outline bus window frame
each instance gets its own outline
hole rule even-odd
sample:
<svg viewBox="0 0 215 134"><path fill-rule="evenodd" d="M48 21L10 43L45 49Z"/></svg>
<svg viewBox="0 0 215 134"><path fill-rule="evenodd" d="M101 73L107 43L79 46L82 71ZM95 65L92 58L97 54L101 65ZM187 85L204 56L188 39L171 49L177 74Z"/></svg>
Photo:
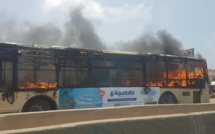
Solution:
<svg viewBox="0 0 215 134"><path fill-rule="evenodd" d="M166 61L166 66L167 72L166 70L167 76L167 87L172 88L185 88L187 87L187 64L185 59L184 58L176 57L178 58L173 57L171 58L167 58ZM178 64L183 66L185 70L184 69L185 73L185 77L186 78L182 79L169 78L169 73L170 69L169 69L171 64ZM186 86L182 86L179 84L177 84L173 86L169 86L169 81L185 81L186 85Z"/></svg>
<svg viewBox="0 0 215 134"><path fill-rule="evenodd" d="M118 58L114 59L117 64L116 67L117 71L116 75L117 73L117 81L118 85L116 86L123 87L143 87L145 84L145 70L144 72L145 68L144 69L145 65L143 61L144 61L142 56L138 55L116 55L118 54L114 55ZM123 77L122 76L121 71L123 71L124 70L134 70L141 71L141 78L140 76L141 80L139 81L143 84L136 85L132 84L126 84L125 85L126 81L130 81L131 82L130 80L123 81L125 83L122 83ZM125 66L124 63L128 64L132 63L136 63L141 65L141 67L131 66Z"/></svg>
<svg viewBox="0 0 215 134"><path fill-rule="evenodd" d="M36 76L40 76L41 71L53 71L55 72L54 76L55 75L53 82L48 81L47 84L56 83L57 78L56 69L56 65L55 67L56 62L55 57L52 50L50 49L44 48L40 48L22 47L18 47L17 64L16 63L17 69L16 67L17 73L17 89L22 91L23 90L35 90L35 89L39 90L43 90L45 89L41 87L27 88L29 87L20 86L19 83L19 70L23 70L25 71L26 69L20 68L19 69L19 65L23 65L21 64L26 63L30 66L32 65L32 68L27 69L30 73L30 71L33 71L33 81L32 83L36 85L37 82L45 82L47 81L41 81L41 80L36 78ZM54 66L54 69L44 69L43 67L45 67L49 66L50 65ZM54 88L51 88L47 87L46 90L51 89L51 90ZM51 60L48 62L46 61ZM27 82L26 80L25 82ZM42 67L42 70L41 68Z"/></svg>
<svg viewBox="0 0 215 134"><path fill-rule="evenodd" d="M163 86L159 86L162 88L181 88L185 89L192 88L198 88L200 87L205 88L205 83L202 87L202 84L201 85L197 87L193 86L188 86L188 80L190 80L187 73L188 69L187 70L188 63L186 62L191 61L193 61L198 62L204 64L202 60L198 59L192 59L181 57L165 57L159 56L155 55L157 56L149 56L145 58L146 62L145 60L145 71L146 74L145 81L146 84L148 80L147 75L147 63L154 62L164 62L165 65L166 63L166 84ZM173 80L178 80L181 81L179 80L183 81L182 80L186 81L186 86L170 86L168 85L168 81L172 79L169 79L168 74L169 68L169 64L168 66L169 62L171 65L171 63L184 64L183 66L185 67L186 77L185 79L175 79ZM204 80L206 80L206 71L204 67L203 68L203 80L202 78L201 83L203 83ZM199 80L197 79L192 79L195 80ZM157 86L153 86L151 87L155 87ZM177 62L180 61L182 62ZM148 86L147 84L146 86Z"/></svg>
<svg viewBox="0 0 215 134"><path fill-rule="evenodd" d="M90 73L92 73L93 78L94 76L94 82L95 80L94 86L99 87L108 87L117 86L115 85L110 84L112 83L111 81L110 74L111 69L115 69L116 72L116 62L114 60L108 59L102 59L92 58L91 60L90 58L90 62L89 60L91 66L90 66L91 68ZM108 78L109 83L108 81L109 84L99 85L97 83L97 74L96 76L98 69L106 69L106 72L108 69L109 73L109 80ZM105 65L105 61L109 61L107 63L109 64ZM99 63L98 65L97 63L97 65L93 63L97 62ZM104 63L102 64L100 64L99 61L100 63L100 61ZM116 79L116 76L115 77Z"/></svg>
<svg viewBox="0 0 215 134"><path fill-rule="evenodd" d="M207 80L206 76L207 77L206 71L204 65L204 61L202 60L186 59L186 63L187 67L188 68L188 62L194 62L198 63L202 65L203 73L203 78L199 79L200 78L189 78L188 75L188 69L187 70L187 87L190 88L196 88L205 89L206 85L204 81L208 81ZM198 82L198 84L196 85L188 85L188 82L189 80Z"/></svg>
<svg viewBox="0 0 215 134"><path fill-rule="evenodd" d="M155 62L153 63L159 62L163 63L165 66L165 72L166 76L168 76L167 71L168 71L167 68L167 60L165 58L155 55L157 56L152 56L146 57L145 62L145 69L146 75L145 76L146 86L155 87L157 87L157 84L156 86L152 86L148 85L148 78L149 80L148 76L148 72L147 67L148 69L148 63L152 62L150 63ZM167 84L168 78L167 80L168 77L164 78L159 78L164 81L165 81L164 86L158 86L160 87L164 87L162 88L168 87ZM154 79L153 78L150 78L150 79ZM156 79L158 78L154 78L155 79Z"/></svg>

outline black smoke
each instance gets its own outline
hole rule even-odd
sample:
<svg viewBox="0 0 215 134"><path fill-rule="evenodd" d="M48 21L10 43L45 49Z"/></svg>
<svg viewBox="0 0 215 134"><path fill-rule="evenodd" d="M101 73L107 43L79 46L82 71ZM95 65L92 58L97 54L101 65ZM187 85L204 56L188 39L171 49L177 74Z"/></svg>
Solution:
<svg viewBox="0 0 215 134"><path fill-rule="evenodd" d="M142 53L153 53L164 54L179 55L181 54L182 46L182 44L170 34L165 30L160 30L154 36L152 33L143 35L138 38L131 41L118 43L114 48L118 50L133 51L139 52Z"/></svg>
<svg viewBox="0 0 215 134"><path fill-rule="evenodd" d="M41 44L54 45L58 44L62 37L62 34L60 30L55 26L51 24L46 24L42 26L30 26L28 30L22 34L23 36L21 41L27 44Z"/></svg>
<svg viewBox="0 0 215 134"><path fill-rule="evenodd" d="M56 26L51 23L49 23L42 25L35 25L30 22L21 22L17 20L10 18L0 13L1 20L0 21L0 42L13 42L27 44L38 44L55 45L59 43L62 35L61 31Z"/></svg>
<svg viewBox="0 0 215 134"><path fill-rule="evenodd" d="M93 25L90 21L83 17L82 12L83 7L78 7L70 12L70 19L69 21L65 23L65 28L66 29L62 30L54 25L54 23L49 23L42 25L33 25L32 23L28 22L24 22L20 24L19 24L14 20L8 20L4 21L0 20L0 42L14 42L26 44L50 45L61 45L71 47L87 48L96 49L105 49L106 47L102 42L98 35L96 34L95 29Z"/></svg>
<svg viewBox="0 0 215 134"><path fill-rule="evenodd" d="M19 23L13 19L9 19L0 12L0 17L2 18L0 21L0 42L14 42L26 44L53 45L61 45L71 47L87 48L96 49L108 49L117 50L134 51L144 53L152 53L167 54L180 55L182 47L181 43L170 34L167 31L163 30L158 31L155 35L150 33L141 36L133 40L126 42L117 43L114 48L106 47L111 45L105 45L96 33L95 28L92 22L84 17L82 13L84 6L79 6L72 10L69 15L69 21L65 23L63 30L54 25L54 23L49 23L42 25L35 25L30 22Z"/></svg>
<svg viewBox="0 0 215 134"><path fill-rule="evenodd" d="M70 21L65 24L65 34L63 39L62 44L66 46L71 46L85 48L102 49L106 48L97 34L96 35L95 29L93 25L90 21L83 17L81 10L83 8L77 8L71 12L70 15Z"/></svg>

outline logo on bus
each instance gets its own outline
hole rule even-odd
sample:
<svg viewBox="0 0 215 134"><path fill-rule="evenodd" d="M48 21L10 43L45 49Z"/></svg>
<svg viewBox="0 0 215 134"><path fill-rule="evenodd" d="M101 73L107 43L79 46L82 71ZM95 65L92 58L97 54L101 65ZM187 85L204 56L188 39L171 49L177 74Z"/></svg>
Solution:
<svg viewBox="0 0 215 134"><path fill-rule="evenodd" d="M99 93L102 98L105 94L105 91L104 90L100 90L100 93Z"/></svg>
<svg viewBox="0 0 215 134"><path fill-rule="evenodd" d="M111 98L112 97L116 95L120 97L120 96L129 95L135 95L135 92L130 90L131 91L111 91L110 94Z"/></svg>

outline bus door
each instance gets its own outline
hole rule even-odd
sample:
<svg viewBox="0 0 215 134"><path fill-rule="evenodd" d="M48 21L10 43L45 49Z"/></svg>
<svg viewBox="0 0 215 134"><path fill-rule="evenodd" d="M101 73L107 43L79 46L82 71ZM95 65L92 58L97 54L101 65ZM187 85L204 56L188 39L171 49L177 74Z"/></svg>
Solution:
<svg viewBox="0 0 215 134"><path fill-rule="evenodd" d="M203 63L199 61L189 60L187 62L187 67L188 83L188 87L192 88L193 90L193 103L200 103L203 98L200 98L204 96L203 94L205 94L205 87L206 89L204 75L205 75L204 72Z"/></svg>
<svg viewBox="0 0 215 134"><path fill-rule="evenodd" d="M193 103L200 103L201 101L201 95L200 91L193 91Z"/></svg>
<svg viewBox="0 0 215 134"><path fill-rule="evenodd" d="M11 89L15 87L15 81L16 76L12 76L15 75L16 64L15 64L17 60L17 48L13 46L10 46L3 44L0 43L0 91L5 90Z"/></svg>
<svg viewBox="0 0 215 134"><path fill-rule="evenodd" d="M12 89L14 88L13 75L14 74L13 71L13 62L11 61L1 61L0 59L0 94L2 98L3 102L1 100L1 105L7 107L9 102L9 104L13 104L14 100L14 93ZM0 112L2 110L1 108Z"/></svg>
<svg viewBox="0 0 215 134"><path fill-rule="evenodd" d="M13 62L9 61L0 61L0 88L1 90L5 90L12 89L13 87Z"/></svg>

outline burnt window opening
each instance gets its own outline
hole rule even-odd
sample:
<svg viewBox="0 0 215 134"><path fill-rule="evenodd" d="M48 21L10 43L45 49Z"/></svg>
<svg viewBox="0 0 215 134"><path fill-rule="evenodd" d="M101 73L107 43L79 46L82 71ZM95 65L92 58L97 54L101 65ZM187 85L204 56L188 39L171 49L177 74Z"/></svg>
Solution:
<svg viewBox="0 0 215 134"><path fill-rule="evenodd" d="M89 69L86 67L88 66L87 59L83 58L71 58L73 57L66 59L60 59L59 62L59 87L63 87L80 86L87 86L91 85L89 83L90 76L89 78Z"/></svg>
<svg viewBox="0 0 215 134"><path fill-rule="evenodd" d="M147 86L161 86L159 87L167 86L167 76L166 67L166 63L161 61L157 61L159 62L147 62L146 65L146 74L147 74L146 76Z"/></svg>
<svg viewBox="0 0 215 134"><path fill-rule="evenodd" d="M121 84L128 86L142 86L143 84L143 71L138 69L122 69L120 70L121 74L121 79L123 83Z"/></svg>
<svg viewBox="0 0 215 134"><path fill-rule="evenodd" d="M143 66L142 61L132 60L120 60L119 62L118 60L117 75L117 80L119 85L126 86L142 86L143 84Z"/></svg>
<svg viewBox="0 0 215 134"><path fill-rule="evenodd" d="M185 60L181 59L170 59L172 60L167 60L167 62L161 61L148 61L146 64L146 71L147 77L146 75L147 86L151 86L170 87L188 87L199 88L205 86L203 85L202 85L204 77L204 64L200 61L196 61L192 60L185 62Z"/></svg>
<svg viewBox="0 0 215 134"><path fill-rule="evenodd" d="M168 63L160 61L156 62L148 62L146 65L147 71L146 69L147 75L147 86L152 86L169 87L185 87L187 86L186 77L186 67L185 63L168 62Z"/></svg>
<svg viewBox="0 0 215 134"><path fill-rule="evenodd" d="M96 59L98 60L93 60L91 61L92 69L92 78L94 78L95 85L98 86L103 87L116 86L117 82L116 84L116 72L115 63L113 61L109 60L102 60Z"/></svg>
<svg viewBox="0 0 215 134"><path fill-rule="evenodd" d="M103 67L108 68L115 67L115 65L113 61L109 60L102 59L104 60L92 60L91 63L92 67Z"/></svg>
<svg viewBox="0 0 215 134"><path fill-rule="evenodd" d="M36 88L41 89L57 88L56 77L55 61L53 57L45 57L23 56L19 56L18 59L18 87L21 89L29 89Z"/></svg>
<svg viewBox="0 0 215 134"><path fill-rule="evenodd" d="M204 67L203 62L197 61L188 61L187 64L187 72L188 80L187 82L189 87L201 87L204 85L202 85L204 77Z"/></svg>
<svg viewBox="0 0 215 134"><path fill-rule="evenodd" d="M88 69L86 68L80 68L64 67L66 68L62 68L60 69L59 78L59 86L62 87L79 86L87 86L88 84L87 73L88 75Z"/></svg>
<svg viewBox="0 0 215 134"><path fill-rule="evenodd" d="M12 89L13 81L13 64L12 62L0 61L0 89L4 89L2 90L8 89Z"/></svg>
<svg viewBox="0 0 215 134"><path fill-rule="evenodd" d="M172 63L168 63L167 66L168 74L167 72L168 78L168 86L171 87L185 87L187 86L186 77L187 77L186 74L186 67L185 63L181 62L178 63L174 62Z"/></svg>

